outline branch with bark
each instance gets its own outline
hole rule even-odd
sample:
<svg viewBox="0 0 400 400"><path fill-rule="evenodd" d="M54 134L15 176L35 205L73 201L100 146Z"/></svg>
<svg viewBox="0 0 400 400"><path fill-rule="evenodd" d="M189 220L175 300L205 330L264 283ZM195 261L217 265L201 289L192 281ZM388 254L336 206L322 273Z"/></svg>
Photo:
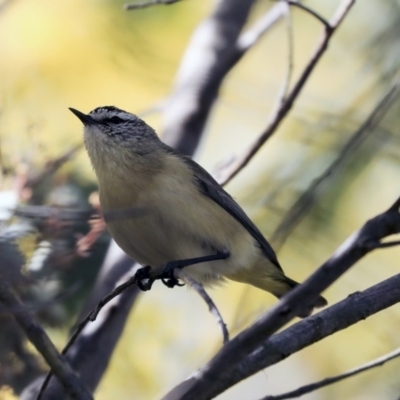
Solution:
<svg viewBox="0 0 400 400"><path fill-rule="evenodd" d="M0 302L9 313L13 316L20 327L25 333L29 340L36 348L46 361L58 379L63 389L64 393L69 395L72 399L87 400L92 400L93 398L91 394L68 363L59 353L45 332L36 320L32 316L9 285L3 275L0 280Z"/></svg>
<svg viewBox="0 0 400 400"><path fill-rule="evenodd" d="M281 395L273 396L267 396L260 400L283 400L293 398L297 398L306 394L335 383L369 370L383 365L388 362L400 356L400 349L398 349L374 360L359 367L358 367L339 375L325 379L315 383L303 386L297 389L290 392L285 393Z"/></svg>
<svg viewBox="0 0 400 400"><path fill-rule="evenodd" d="M296 316L315 300L319 294L334 282L358 261L372 250L398 245L398 241L388 242L382 242L383 238L400 233L400 197L387 211L368 221L363 227L344 242L334 255L303 283L283 297L281 301L252 326L239 334L224 346L213 359L198 371L193 378L181 384L166 396L163 400L188 400L194 397L199 400L213 398L231 385L233 372L240 367L243 361L261 346L263 346L263 342ZM322 320L323 311L314 317ZM363 318L363 310L359 310L359 319ZM339 324L341 318L337 318Z"/></svg>
<svg viewBox="0 0 400 400"><path fill-rule="evenodd" d="M292 108L298 97L319 61L327 49L332 36L355 3L355 0L343 0L337 9L334 15L326 26L324 24L324 30L314 51L303 71L295 84L284 100L272 116L268 125L262 133L250 147L239 156L234 159L225 167L217 173L219 183L224 186L245 167L266 142L276 131L279 126Z"/></svg>

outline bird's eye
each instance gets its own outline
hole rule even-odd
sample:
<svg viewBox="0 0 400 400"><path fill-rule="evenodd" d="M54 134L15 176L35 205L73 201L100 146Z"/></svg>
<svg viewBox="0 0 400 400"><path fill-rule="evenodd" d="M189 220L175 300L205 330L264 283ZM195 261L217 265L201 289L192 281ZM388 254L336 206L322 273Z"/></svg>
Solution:
<svg viewBox="0 0 400 400"><path fill-rule="evenodd" d="M118 124L124 122L124 120L117 116L114 116L110 118L109 121L110 122L115 123L113 124Z"/></svg>

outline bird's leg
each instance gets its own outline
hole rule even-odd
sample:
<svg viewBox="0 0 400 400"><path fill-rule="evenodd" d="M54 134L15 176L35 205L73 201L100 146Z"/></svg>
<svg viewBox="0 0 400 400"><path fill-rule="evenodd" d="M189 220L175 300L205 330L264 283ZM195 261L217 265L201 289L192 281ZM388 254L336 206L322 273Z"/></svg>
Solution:
<svg viewBox="0 0 400 400"><path fill-rule="evenodd" d="M211 255L193 258L181 260L171 261L166 263L163 272L162 277L162 281L167 287L172 288L175 286L183 286L174 275L174 270L178 268L179 269L185 268L185 267L205 262L210 261L222 260L228 258L230 255L230 253L226 251L224 252L219 252L215 254Z"/></svg>
<svg viewBox="0 0 400 400"><path fill-rule="evenodd" d="M147 291L151 289L153 283L154 283L155 279L150 277L150 272L151 268L150 266L146 266L137 270L135 274L135 278L137 282L137 286L143 291Z"/></svg>

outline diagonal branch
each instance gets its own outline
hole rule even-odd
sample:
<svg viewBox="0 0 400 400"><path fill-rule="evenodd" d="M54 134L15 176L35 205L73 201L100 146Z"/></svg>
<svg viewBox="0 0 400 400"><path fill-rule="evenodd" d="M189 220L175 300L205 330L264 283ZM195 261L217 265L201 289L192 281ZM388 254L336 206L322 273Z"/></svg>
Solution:
<svg viewBox="0 0 400 400"><path fill-rule="evenodd" d="M98 303L94 309L90 311L82 321L78 325L68 341L61 354L66 356L70 349L75 343L80 335L84 332L90 322L95 322L99 314L104 308L107 305L114 299L125 292L130 288L137 288L138 278L135 269L129 272L130 278L124 277L123 282L117 286L102 299ZM220 313L211 299L202 286L194 280L189 277L182 271L179 270L174 273L189 283L206 302L214 316L216 316L217 321L220 325L223 333L224 344L229 340L229 334ZM164 278L165 265L161 265L150 270L148 279L155 280ZM52 370L50 370L41 384L40 389L37 396L37 400L41 400L53 374ZM134 292L137 297L137 290Z"/></svg>
<svg viewBox="0 0 400 400"><path fill-rule="evenodd" d="M340 169L355 153L391 108L400 95L400 79L397 78L392 84L365 121L359 128L349 139L340 152L338 156L324 172L314 180L305 192L299 197L286 214L284 218L274 232L271 240L274 244L275 249L280 248L284 243L289 234L295 229L304 217L307 212L313 208L318 196L330 179L336 175Z"/></svg>
<svg viewBox="0 0 400 400"><path fill-rule="evenodd" d="M189 276L182 270L175 270L175 276L181 279L193 288L204 300L208 306L211 313L213 314L221 328L223 336L223 345L229 341L229 332L220 312L211 298L207 293L204 288L200 283L193 279Z"/></svg>
<svg viewBox="0 0 400 400"><path fill-rule="evenodd" d="M12 314L18 324L25 333L29 340L36 348L46 361L63 386L65 392L73 398L82 400L86 399L89 400L93 399L92 395L80 380L77 375L66 361L59 353L45 332L38 323L34 319L2 276L0 279L0 301Z"/></svg>
<svg viewBox="0 0 400 400"><path fill-rule="evenodd" d="M199 400L212 398L220 393L219 388L224 380L229 380L232 372L244 359L258 348L265 339L269 337L300 313L305 310L308 305L313 303L318 295L335 281L358 261L372 250L379 247L383 238L400 232L400 214L398 206L400 198L387 211L366 222L363 227L344 242L334 255L303 283L283 297L280 302L251 327L242 332L225 345L210 362L198 371L194 379L176 399L183 400L188 400L194 397ZM169 400L175 399L175 397L165 397ZM215 380L219 383L212 384Z"/></svg>
<svg viewBox="0 0 400 400"><path fill-rule="evenodd" d="M243 56L247 51L251 49L254 45L258 43L261 38L283 17L287 15L287 11L288 7L286 1L281 1L269 9L267 13L263 16L251 27L246 31L240 35L233 50L234 50L234 57L232 57L232 68Z"/></svg>
<svg viewBox="0 0 400 400"><path fill-rule="evenodd" d="M331 29L331 26L329 22L319 14L312 9L305 5L295 0L280 0L278 1L283 1L287 3L292 6L299 8L308 13L314 17L322 23L327 29Z"/></svg>
<svg viewBox="0 0 400 400"><path fill-rule="evenodd" d="M370 362L358 367L339 375L333 377L327 378L315 383L303 386L297 389L280 395L274 396L267 396L260 400L282 400L294 398L297 398L304 395L324 387L335 383L353 376L365 371L384 365L385 363L394 359L400 356L400 347L394 351L389 353Z"/></svg>
<svg viewBox="0 0 400 400"><path fill-rule="evenodd" d="M231 163L218 173L220 185L225 185L245 167L265 143L275 132L283 120L289 112L311 74L328 47L329 42L332 36L339 26L355 2L355 0L343 0L339 6L335 14L330 21L330 29L325 26L324 31L314 52L299 78L285 100L272 117L267 127L264 131L250 147L241 155L234 159Z"/></svg>
<svg viewBox="0 0 400 400"><path fill-rule="evenodd" d="M177 150L188 155L193 155L198 144L213 106L218 96L221 85L230 70L234 67L244 54L274 23L284 15L282 3L275 5L270 11L272 18L266 15L261 23L252 30L240 36L255 0L222 0L217 3L214 13L198 27L193 36L179 70L173 92L164 109L165 128L163 138L167 144L178 143Z"/></svg>
<svg viewBox="0 0 400 400"><path fill-rule="evenodd" d="M231 373L228 380L219 381L219 391L221 392L256 373L289 357L299 351L331 335L347 328L395 304L400 302L400 292L398 288L400 284L400 273L364 291L354 293L345 299L322 311L295 324L281 332L274 335L261 343L257 350L243 360Z"/></svg>

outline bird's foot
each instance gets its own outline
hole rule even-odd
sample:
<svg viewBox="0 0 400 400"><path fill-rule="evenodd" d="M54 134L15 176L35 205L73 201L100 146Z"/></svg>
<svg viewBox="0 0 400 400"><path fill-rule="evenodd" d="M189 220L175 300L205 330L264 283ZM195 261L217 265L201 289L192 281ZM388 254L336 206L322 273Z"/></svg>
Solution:
<svg viewBox="0 0 400 400"><path fill-rule="evenodd" d="M150 277L150 272L151 268L150 266L146 266L137 270L135 274L135 278L137 282L137 286L143 291L147 291L150 290L155 280L155 279Z"/></svg>
<svg viewBox="0 0 400 400"><path fill-rule="evenodd" d="M176 269L181 269L187 265L182 265L181 261L173 261L165 264L161 280L168 288L172 288L176 286L183 286L186 284L179 282L179 280L175 277L174 273Z"/></svg>

